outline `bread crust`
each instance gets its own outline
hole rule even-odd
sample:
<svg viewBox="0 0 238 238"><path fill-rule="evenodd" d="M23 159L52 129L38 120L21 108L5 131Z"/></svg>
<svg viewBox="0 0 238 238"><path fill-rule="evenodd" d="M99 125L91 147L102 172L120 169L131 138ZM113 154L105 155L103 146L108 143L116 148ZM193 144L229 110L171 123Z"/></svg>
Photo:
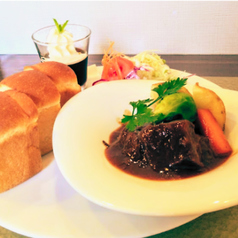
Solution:
<svg viewBox="0 0 238 238"><path fill-rule="evenodd" d="M38 113L37 108L35 104L30 97L29 98L26 94L18 92L15 90L9 90L5 91L5 93L15 100L23 110L29 118L37 122L38 118Z"/></svg>
<svg viewBox="0 0 238 238"><path fill-rule="evenodd" d="M51 61L46 61L48 62L40 63L31 66L27 66L23 69L26 70L36 70L41 72L47 75L55 84L57 88L61 95L61 106L62 106L73 96L81 91L81 87L78 83L77 81L77 77L73 70L68 66L62 63Z"/></svg>
<svg viewBox="0 0 238 238"><path fill-rule="evenodd" d="M43 73L38 71L32 70L28 71L23 71L9 76L1 81L1 83L7 86L20 92L22 92L29 96L34 102L38 108L41 107L48 107L52 105L53 105L60 100L60 95L54 83Z"/></svg>
<svg viewBox="0 0 238 238"><path fill-rule="evenodd" d="M35 104L25 95L15 91L7 91L5 92L0 92L0 132L2 136L0 140L0 192L8 190L32 177L34 175L42 170L42 162L41 153L39 147L39 135L37 121L38 116Z"/></svg>
<svg viewBox="0 0 238 238"><path fill-rule="evenodd" d="M38 114L38 122L37 120L39 130L40 146L41 154L43 155L51 151L52 151L52 134L54 122L58 113L61 109L60 102L60 94L55 85L45 74L39 71L33 70L28 71L23 71L12 75L6 78L2 82L2 84L25 94L32 99L35 104L37 108Z"/></svg>

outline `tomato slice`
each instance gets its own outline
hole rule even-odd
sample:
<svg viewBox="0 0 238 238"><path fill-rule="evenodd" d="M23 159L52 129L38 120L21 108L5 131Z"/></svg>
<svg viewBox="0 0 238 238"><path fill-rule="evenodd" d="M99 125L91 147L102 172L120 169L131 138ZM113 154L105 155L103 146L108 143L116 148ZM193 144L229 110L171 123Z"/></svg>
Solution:
<svg viewBox="0 0 238 238"><path fill-rule="evenodd" d="M121 57L117 57L117 61L121 71L122 75L123 79L124 78L134 69L134 65L133 62L128 59Z"/></svg>
<svg viewBox="0 0 238 238"><path fill-rule="evenodd" d="M113 58L108 62L106 62L103 66L102 79L112 80L116 80L125 79L126 76L134 69L134 65L133 62L123 57L119 56Z"/></svg>
<svg viewBox="0 0 238 238"><path fill-rule="evenodd" d="M108 78L106 79L111 80L118 80L119 78L117 71L117 70L114 69L116 68L110 67L108 70Z"/></svg>

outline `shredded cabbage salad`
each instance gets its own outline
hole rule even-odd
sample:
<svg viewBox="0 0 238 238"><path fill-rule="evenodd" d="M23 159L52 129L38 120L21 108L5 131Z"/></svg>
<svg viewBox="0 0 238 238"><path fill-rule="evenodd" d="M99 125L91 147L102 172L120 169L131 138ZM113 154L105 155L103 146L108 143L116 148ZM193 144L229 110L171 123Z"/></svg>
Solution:
<svg viewBox="0 0 238 238"><path fill-rule="evenodd" d="M139 79L154 79L158 80L167 81L170 77L170 67L167 65L165 60L163 59L158 55L152 51L144 51L132 57L126 57L129 58L134 63L135 67L135 72Z"/></svg>

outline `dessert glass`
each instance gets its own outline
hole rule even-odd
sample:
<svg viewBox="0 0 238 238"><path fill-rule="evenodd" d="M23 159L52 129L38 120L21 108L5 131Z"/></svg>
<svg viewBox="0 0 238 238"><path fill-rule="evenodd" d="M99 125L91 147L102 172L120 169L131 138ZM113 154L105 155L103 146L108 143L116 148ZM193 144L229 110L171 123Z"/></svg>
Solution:
<svg viewBox="0 0 238 238"><path fill-rule="evenodd" d="M91 37L91 31L88 27L80 25L74 24L68 24L65 29L68 32L73 35L69 42L67 38L60 42L50 42L49 36L53 29L55 29L55 25L45 27L38 30L32 34L32 39L36 47L38 54L40 58L41 62L50 61L55 61L60 62L66 64L73 69L76 75L78 80L78 84L82 86L85 85L87 78L88 54L90 35ZM72 54L72 48L74 52Z"/></svg>

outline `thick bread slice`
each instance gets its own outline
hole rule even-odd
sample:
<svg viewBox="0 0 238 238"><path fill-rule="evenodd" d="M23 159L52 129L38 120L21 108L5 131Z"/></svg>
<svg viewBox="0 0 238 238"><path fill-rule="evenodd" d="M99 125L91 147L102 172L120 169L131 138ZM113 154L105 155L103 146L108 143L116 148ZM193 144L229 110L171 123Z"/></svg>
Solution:
<svg viewBox="0 0 238 238"><path fill-rule="evenodd" d="M61 95L61 106L62 106L72 97L81 91L81 86L77 83L77 79L76 75L72 69L68 66L62 63L51 61L47 61L47 62L35 64L35 65L25 67L24 70L37 70L46 74L55 84Z"/></svg>
<svg viewBox="0 0 238 238"><path fill-rule="evenodd" d="M39 135L37 123L38 115L36 106L30 98L24 94L16 91L9 90L5 92L0 92L0 135L1 133L0 142L0 192L8 190L32 177L42 169L42 160L39 145Z"/></svg>
<svg viewBox="0 0 238 238"><path fill-rule="evenodd" d="M15 90L5 90L5 93L10 96L16 101L26 114L29 118L37 124L38 117L38 113L37 108L35 104L30 97L23 93L21 93ZM1 85L0 87L1 89Z"/></svg>
<svg viewBox="0 0 238 238"><path fill-rule="evenodd" d="M54 122L57 115L60 109L60 95L54 83L43 73L39 71L33 70L16 73L10 76L1 81L1 85L2 84L25 94L30 97L35 104L37 108L38 112L38 124L40 139L40 146L41 154L44 155L52 150L52 134Z"/></svg>

